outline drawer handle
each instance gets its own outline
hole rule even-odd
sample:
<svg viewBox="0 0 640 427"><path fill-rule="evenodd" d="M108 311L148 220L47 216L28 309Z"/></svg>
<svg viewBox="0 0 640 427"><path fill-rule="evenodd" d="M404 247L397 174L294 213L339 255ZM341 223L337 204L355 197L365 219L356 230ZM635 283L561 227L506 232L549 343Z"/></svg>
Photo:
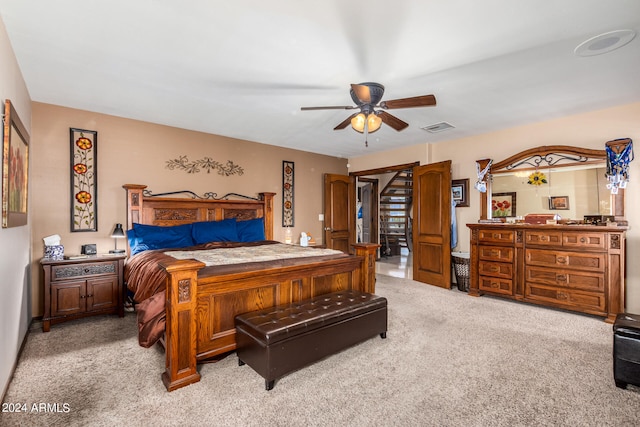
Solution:
<svg viewBox="0 0 640 427"><path fill-rule="evenodd" d="M557 280L559 282L566 282L567 280L567 276L565 275L557 275L556 281Z"/></svg>
<svg viewBox="0 0 640 427"><path fill-rule="evenodd" d="M500 270L500 268L499 267L494 265L495 266L491 266L488 270L491 272L499 272Z"/></svg>
<svg viewBox="0 0 640 427"><path fill-rule="evenodd" d="M546 236L540 236L540 241L547 241L548 239L548 237Z"/></svg>
<svg viewBox="0 0 640 427"><path fill-rule="evenodd" d="M568 295L566 293L558 292L557 295L557 299L566 300L568 299Z"/></svg>
<svg viewBox="0 0 640 427"><path fill-rule="evenodd" d="M85 268L84 271L84 273L89 273L91 270L89 268Z"/></svg>
<svg viewBox="0 0 640 427"><path fill-rule="evenodd" d="M497 282L491 282L490 285L493 288L499 288L499 283Z"/></svg>
<svg viewBox="0 0 640 427"><path fill-rule="evenodd" d="M500 234L493 234L493 238L495 239L499 239L501 237Z"/></svg>
<svg viewBox="0 0 640 427"><path fill-rule="evenodd" d="M586 241L587 241L585 237L581 237L583 238L580 238L580 242L582 243L586 243Z"/></svg>
<svg viewBox="0 0 640 427"><path fill-rule="evenodd" d="M87 297L84 295L80 295L81 300L82 299Z"/></svg>
<svg viewBox="0 0 640 427"><path fill-rule="evenodd" d="M494 257L498 257L500 254L501 253L497 250L492 250L490 253L490 255Z"/></svg>
<svg viewBox="0 0 640 427"><path fill-rule="evenodd" d="M560 264L566 264L567 261L565 257L559 256L558 258L557 256L556 262Z"/></svg>

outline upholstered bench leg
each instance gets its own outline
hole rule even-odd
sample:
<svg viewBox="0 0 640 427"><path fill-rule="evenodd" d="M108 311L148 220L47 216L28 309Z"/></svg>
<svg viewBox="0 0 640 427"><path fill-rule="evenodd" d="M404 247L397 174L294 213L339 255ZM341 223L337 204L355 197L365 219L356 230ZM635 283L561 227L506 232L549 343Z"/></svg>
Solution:
<svg viewBox="0 0 640 427"><path fill-rule="evenodd" d="M238 366L242 366L245 365L245 362L240 359L238 359Z"/></svg>
<svg viewBox="0 0 640 427"><path fill-rule="evenodd" d="M627 387L627 383L623 381L617 380L615 380L615 383L616 387L623 389L626 389Z"/></svg>
<svg viewBox="0 0 640 427"><path fill-rule="evenodd" d="M265 380L265 388L267 391L272 390L275 384L275 380Z"/></svg>
<svg viewBox="0 0 640 427"><path fill-rule="evenodd" d="M387 335L386 336L386 332L382 332L381 334L380 332L380 336L382 339L386 339Z"/></svg>

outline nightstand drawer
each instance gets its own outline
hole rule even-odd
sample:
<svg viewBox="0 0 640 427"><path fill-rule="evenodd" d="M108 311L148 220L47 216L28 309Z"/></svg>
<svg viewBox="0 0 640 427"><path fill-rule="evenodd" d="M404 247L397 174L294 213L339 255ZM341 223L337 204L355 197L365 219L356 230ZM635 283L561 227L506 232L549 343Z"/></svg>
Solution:
<svg viewBox="0 0 640 427"><path fill-rule="evenodd" d="M118 261L114 261L110 262L88 263L69 265L52 266L52 281L59 280L64 280L76 277L81 277L101 275L112 274L117 274L118 270Z"/></svg>

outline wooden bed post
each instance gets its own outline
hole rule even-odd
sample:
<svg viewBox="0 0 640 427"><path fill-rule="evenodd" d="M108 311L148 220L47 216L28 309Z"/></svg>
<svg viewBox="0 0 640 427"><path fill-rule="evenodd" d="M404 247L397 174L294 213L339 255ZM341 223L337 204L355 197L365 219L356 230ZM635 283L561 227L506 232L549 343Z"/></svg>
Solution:
<svg viewBox="0 0 640 427"><path fill-rule="evenodd" d="M127 230L132 228L134 222L137 223L142 223L143 192L147 187L146 185L126 184L122 186L127 192Z"/></svg>
<svg viewBox="0 0 640 427"><path fill-rule="evenodd" d="M204 263L191 259L174 261L160 264L168 274L166 285L166 338L165 343L166 369L162 376L162 380L167 390L171 391L199 381L201 376L197 371L197 312L197 271L204 267Z"/></svg>
<svg viewBox="0 0 640 427"><path fill-rule="evenodd" d="M375 263L377 250L380 246L379 244L363 243L353 244L356 256L362 256L363 258L361 269L361 286L360 291L370 293L375 293L375 284L376 280L375 275Z"/></svg>
<svg viewBox="0 0 640 427"><path fill-rule="evenodd" d="M261 192L263 193L259 193L260 199L265 202L264 214L265 232L265 240L273 240L273 199L276 193Z"/></svg>

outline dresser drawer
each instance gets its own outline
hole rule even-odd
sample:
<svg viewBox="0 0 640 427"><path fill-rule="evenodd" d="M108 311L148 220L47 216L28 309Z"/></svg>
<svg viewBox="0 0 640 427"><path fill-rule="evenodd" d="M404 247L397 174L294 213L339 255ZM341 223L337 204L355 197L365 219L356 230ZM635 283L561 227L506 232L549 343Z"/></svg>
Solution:
<svg viewBox="0 0 640 427"><path fill-rule="evenodd" d="M576 252L560 251L554 251L534 249L527 249L525 253L525 261L527 265L541 266L545 267L578 269L586 271L600 272L604 272L606 259L605 254L601 253Z"/></svg>
<svg viewBox="0 0 640 427"><path fill-rule="evenodd" d="M479 242L484 243L513 243L515 239L515 232L512 230L488 229L482 229L478 231L478 238Z"/></svg>
<svg viewBox="0 0 640 427"><path fill-rule="evenodd" d="M591 248L605 250L606 248L606 233L595 233L573 232L563 232L562 245L567 248Z"/></svg>
<svg viewBox="0 0 640 427"><path fill-rule="evenodd" d="M480 261L478 265L478 273L481 275L496 277L500 277L505 278L512 279L513 275L513 264L509 263L494 262Z"/></svg>
<svg viewBox="0 0 640 427"><path fill-rule="evenodd" d="M582 291L535 284L527 282L525 288L525 301L538 302L546 302L566 306L567 308L574 309L578 308L582 310L596 314L601 314L605 312L606 302L604 293Z"/></svg>
<svg viewBox="0 0 640 427"><path fill-rule="evenodd" d="M513 295L513 281L509 279L483 276L479 276L479 290L507 295Z"/></svg>
<svg viewBox="0 0 640 427"><path fill-rule="evenodd" d="M91 276L111 274L114 275L118 273L118 261L111 262L87 263L64 265L55 265L51 267L51 281L61 280L65 280L70 278Z"/></svg>
<svg viewBox="0 0 640 427"><path fill-rule="evenodd" d="M605 277L603 273L575 271L567 269L563 269L527 266L525 269L525 278L526 282L533 282L540 284L586 290L590 291L603 292L605 285Z"/></svg>
<svg viewBox="0 0 640 427"><path fill-rule="evenodd" d="M546 246L562 246L562 237L563 233L559 231L543 230L545 231L525 231L525 242L526 244Z"/></svg>
<svg viewBox="0 0 640 427"><path fill-rule="evenodd" d="M490 246L479 246L478 251L478 256L480 260L496 261L501 262L512 262L514 258L514 248L510 247Z"/></svg>

